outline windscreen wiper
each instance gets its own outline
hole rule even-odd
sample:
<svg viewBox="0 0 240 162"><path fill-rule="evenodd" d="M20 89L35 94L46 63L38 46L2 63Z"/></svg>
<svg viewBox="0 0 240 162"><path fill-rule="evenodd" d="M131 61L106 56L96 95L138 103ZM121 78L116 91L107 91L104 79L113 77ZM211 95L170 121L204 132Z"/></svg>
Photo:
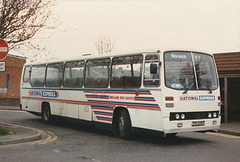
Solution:
<svg viewBox="0 0 240 162"><path fill-rule="evenodd" d="M186 88L183 93L184 94L186 94L188 91L189 90L193 87L195 80L193 80L190 84L189 88L188 89L186 85Z"/></svg>
<svg viewBox="0 0 240 162"><path fill-rule="evenodd" d="M209 91L211 95L212 91L209 86L209 84L204 81L204 80L200 78L198 79Z"/></svg>

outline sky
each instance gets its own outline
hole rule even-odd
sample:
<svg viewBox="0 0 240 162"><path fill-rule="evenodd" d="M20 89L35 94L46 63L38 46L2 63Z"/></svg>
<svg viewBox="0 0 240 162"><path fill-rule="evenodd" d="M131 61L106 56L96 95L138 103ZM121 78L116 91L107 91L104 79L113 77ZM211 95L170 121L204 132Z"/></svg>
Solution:
<svg viewBox="0 0 240 162"><path fill-rule="evenodd" d="M240 51L240 0L57 0L58 2L53 11L58 17L62 24L58 28L58 30L41 32L40 34L51 38L41 40L41 43L47 47L48 52L58 58L66 58L73 57L88 53L94 54L98 53L94 43L100 35L110 36L114 43L114 52L119 53L123 52L142 51L153 51L168 48L191 49L203 51L208 51L212 53L235 52Z"/></svg>

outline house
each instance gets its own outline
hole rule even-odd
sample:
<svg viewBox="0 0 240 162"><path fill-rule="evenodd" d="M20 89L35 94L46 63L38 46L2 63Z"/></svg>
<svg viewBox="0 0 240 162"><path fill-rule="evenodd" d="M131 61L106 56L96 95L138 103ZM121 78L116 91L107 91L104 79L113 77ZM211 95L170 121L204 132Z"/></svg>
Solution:
<svg viewBox="0 0 240 162"><path fill-rule="evenodd" d="M240 52L232 52L228 53L218 53L214 54L214 56L218 72L220 82L222 105L221 112L223 115L223 121L227 122L228 121L240 121Z"/></svg>
<svg viewBox="0 0 240 162"><path fill-rule="evenodd" d="M15 106L20 104L20 84L22 69L26 61L26 58L24 57L8 54L6 58L4 60L0 61L0 105L2 105Z"/></svg>

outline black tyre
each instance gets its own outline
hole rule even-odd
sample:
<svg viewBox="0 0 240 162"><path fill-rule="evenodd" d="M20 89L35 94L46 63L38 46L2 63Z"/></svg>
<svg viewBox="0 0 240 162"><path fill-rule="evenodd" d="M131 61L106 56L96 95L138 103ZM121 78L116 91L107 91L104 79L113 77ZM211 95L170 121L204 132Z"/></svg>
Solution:
<svg viewBox="0 0 240 162"><path fill-rule="evenodd" d="M49 104L44 104L42 110L42 118L45 123L50 123L52 119L50 108Z"/></svg>
<svg viewBox="0 0 240 162"><path fill-rule="evenodd" d="M132 134L131 127L131 123L129 115L127 111L126 110L122 110L119 112L118 121L118 130L119 136L123 139L128 139L130 138Z"/></svg>
<svg viewBox="0 0 240 162"><path fill-rule="evenodd" d="M169 138L175 138L177 134L178 133L169 133L171 134L167 134L166 137Z"/></svg>

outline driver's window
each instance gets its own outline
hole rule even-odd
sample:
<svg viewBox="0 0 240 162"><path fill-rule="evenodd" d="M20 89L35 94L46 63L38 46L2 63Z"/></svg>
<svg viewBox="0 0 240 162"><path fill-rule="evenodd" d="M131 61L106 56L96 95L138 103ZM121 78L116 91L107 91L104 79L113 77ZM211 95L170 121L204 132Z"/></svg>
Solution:
<svg viewBox="0 0 240 162"><path fill-rule="evenodd" d="M211 56L203 54L194 53L194 62L197 76L198 84L198 88L201 89L216 89L217 87L217 81L214 64L213 62L213 58Z"/></svg>
<svg viewBox="0 0 240 162"><path fill-rule="evenodd" d="M160 84L160 72L159 59L158 55L148 54L150 55L146 55L145 59L145 63L144 80L144 86L159 86ZM157 69L152 70L151 68L153 68L153 67ZM154 74L153 72L154 70Z"/></svg>

